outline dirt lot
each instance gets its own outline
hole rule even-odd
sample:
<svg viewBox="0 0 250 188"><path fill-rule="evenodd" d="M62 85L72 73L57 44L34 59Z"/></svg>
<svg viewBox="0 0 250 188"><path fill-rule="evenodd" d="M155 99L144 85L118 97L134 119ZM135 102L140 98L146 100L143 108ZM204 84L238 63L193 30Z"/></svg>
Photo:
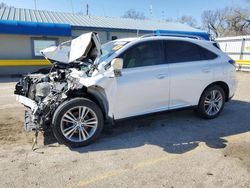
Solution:
<svg viewBox="0 0 250 188"><path fill-rule="evenodd" d="M250 73L237 73L239 81L239 86L234 100L227 104L221 116L216 119L207 121L196 117L192 111L172 112L118 123L115 127L107 128L97 142L90 146L82 148L71 150L64 146L59 146L51 134L39 135L38 148L34 153L31 149L32 134L27 134L22 131L23 117L23 107L15 101L13 90L16 79L0 78L0 175L0 187L128 187L250 187Z"/></svg>

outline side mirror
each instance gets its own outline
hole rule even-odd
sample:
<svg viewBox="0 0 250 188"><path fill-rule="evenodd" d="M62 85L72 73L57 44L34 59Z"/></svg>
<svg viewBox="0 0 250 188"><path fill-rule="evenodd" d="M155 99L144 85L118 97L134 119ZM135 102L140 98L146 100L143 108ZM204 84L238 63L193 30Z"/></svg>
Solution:
<svg viewBox="0 0 250 188"><path fill-rule="evenodd" d="M111 63L111 67L113 67L114 73L116 77L118 77L122 75L121 71L123 67L123 59L121 58L116 58L112 60Z"/></svg>

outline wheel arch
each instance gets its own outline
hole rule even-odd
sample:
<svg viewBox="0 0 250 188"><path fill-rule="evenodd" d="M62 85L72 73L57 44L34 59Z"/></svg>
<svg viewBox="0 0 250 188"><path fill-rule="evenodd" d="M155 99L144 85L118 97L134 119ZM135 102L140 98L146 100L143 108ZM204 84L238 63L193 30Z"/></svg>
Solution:
<svg viewBox="0 0 250 188"><path fill-rule="evenodd" d="M216 85L221 87L223 90L225 94L225 101L226 103L229 99L229 88L228 84L223 81L216 81L212 83L207 86L203 91L200 97L199 102L200 102L201 97L206 89L212 86L212 85Z"/></svg>
<svg viewBox="0 0 250 188"><path fill-rule="evenodd" d="M70 95L69 96L70 99L78 97L83 97L93 101L94 102L99 106L103 114L104 119L107 120L108 118L108 109L109 111L108 105L108 101L105 94L104 89L98 86L94 86L86 87L84 86L80 89L71 91Z"/></svg>

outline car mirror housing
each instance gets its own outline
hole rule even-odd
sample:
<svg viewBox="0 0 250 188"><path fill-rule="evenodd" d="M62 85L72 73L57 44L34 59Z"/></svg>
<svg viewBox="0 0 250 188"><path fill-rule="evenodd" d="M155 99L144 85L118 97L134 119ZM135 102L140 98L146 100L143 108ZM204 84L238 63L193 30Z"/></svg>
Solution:
<svg viewBox="0 0 250 188"><path fill-rule="evenodd" d="M113 59L111 63L111 68L112 66L114 71L115 77L118 77L122 75L121 72L121 71L123 67L123 59L121 58L116 58L114 59Z"/></svg>

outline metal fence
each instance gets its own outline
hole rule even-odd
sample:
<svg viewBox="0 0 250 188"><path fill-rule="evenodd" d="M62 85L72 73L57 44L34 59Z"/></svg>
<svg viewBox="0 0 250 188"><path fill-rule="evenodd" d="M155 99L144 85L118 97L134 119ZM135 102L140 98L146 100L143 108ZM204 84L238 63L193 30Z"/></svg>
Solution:
<svg viewBox="0 0 250 188"><path fill-rule="evenodd" d="M232 59L237 60L249 60L250 62L250 36L239 36L237 37L233 37L217 38L216 40L218 43L222 51L223 51L229 55Z"/></svg>
<svg viewBox="0 0 250 188"><path fill-rule="evenodd" d="M231 37L217 38L216 41L219 45L222 51L223 51L229 55L232 59L236 61L238 70L246 71L250 71L250 36L239 36L235 37Z"/></svg>

